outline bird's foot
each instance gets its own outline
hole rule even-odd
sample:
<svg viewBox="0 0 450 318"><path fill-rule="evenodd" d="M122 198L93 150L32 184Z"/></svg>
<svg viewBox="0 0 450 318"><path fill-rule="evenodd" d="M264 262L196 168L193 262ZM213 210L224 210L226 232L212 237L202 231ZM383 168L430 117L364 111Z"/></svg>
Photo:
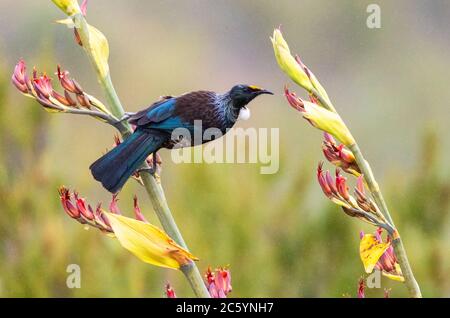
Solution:
<svg viewBox="0 0 450 318"><path fill-rule="evenodd" d="M151 167L143 167L145 168L141 168L136 171L137 173L146 172L147 172L154 176L157 172L155 168Z"/></svg>
<svg viewBox="0 0 450 318"><path fill-rule="evenodd" d="M159 183L160 178L161 166L162 162L161 158L157 152L154 152L146 161L148 165L148 166L141 168L136 171L139 175L140 172L146 172L150 173Z"/></svg>
<svg viewBox="0 0 450 318"><path fill-rule="evenodd" d="M148 167L144 167L146 168L141 168L136 171L138 175L142 172L146 172L151 174L153 178L158 182L156 183L160 183L161 178L160 177L159 170L158 168ZM142 185L142 180L143 179L139 178L141 183Z"/></svg>
<svg viewBox="0 0 450 318"><path fill-rule="evenodd" d="M121 123L125 121L128 121L132 116L136 114L137 113L129 112L125 112L123 116L118 121L117 119L117 124Z"/></svg>

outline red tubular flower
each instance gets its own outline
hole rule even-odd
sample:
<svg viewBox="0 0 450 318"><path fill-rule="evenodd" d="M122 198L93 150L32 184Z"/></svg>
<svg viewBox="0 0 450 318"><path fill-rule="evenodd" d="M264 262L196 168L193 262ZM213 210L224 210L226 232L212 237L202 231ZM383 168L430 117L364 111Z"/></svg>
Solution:
<svg viewBox="0 0 450 318"><path fill-rule="evenodd" d="M74 192L74 196L76 203L77 208L81 215L88 220L94 220L94 215L90 206L86 206L86 203L84 198L81 198L79 197L77 192Z"/></svg>
<svg viewBox="0 0 450 318"><path fill-rule="evenodd" d="M339 169L336 169L336 187L338 191L338 192L345 200L349 200L350 195L349 195L348 191L348 187L346 183L346 178L341 175Z"/></svg>
<svg viewBox="0 0 450 318"><path fill-rule="evenodd" d="M338 193L338 191L335 183L329 171L326 171L325 176L325 180L326 180L329 187L333 194L337 195Z"/></svg>
<svg viewBox="0 0 450 318"><path fill-rule="evenodd" d="M166 297L169 298L177 298L176 294L174 290L169 283L167 283L165 288L166 292Z"/></svg>
<svg viewBox="0 0 450 318"><path fill-rule="evenodd" d="M107 216L103 212L101 205L101 203L98 203L95 211L94 214L96 216L97 222L99 221L105 225L106 225L107 228L111 228L111 225L109 221ZM89 207L90 209L90 206Z"/></svg>
<svg viewBox="0 0 450 318"><path fill-rule="evenodd" d="M212 272L211 267L208 267L207 271L206 269L205 277L207 284L210 284L214 282L215 276L214 278L214 273Z"/></svg>
<svg viewBox="0 0 450 318"><path fill-rule="evenodd" d="M140 221L144 222L149 223L146 219L142 213L138 203L138 199L136 195L135 195L133 199L134 201L134 208L135 218Z"/></svg>
<svg viewBox="0 0 450 318"><path fill-rule="evenodd" d="M224 298L232 291L231 280L231 274L229 269L221 268L216 269L215 272L212 272L209 266L205 274L207 288L212 298Z"/></svg>
<svg viewBox="0 0 450 318"><path fill-rule="evenodd" d="M225 295L226 295L232 291L231 280L231 274L229 270L224 268L219 268L216 272L216 280L217 288L218 288L224 291Z"/></svg>
<svg viewBox="0 0 450 318"><path fill-rule="evenodd" d="M71 197L70 192L67 188L63 187L60 187L59 192L61 203L63 207L65 212L71 217L74 218L78 218L80 215L80 213L73 203L71 201Z"/></svg>
<svg viewBox="0 0 450 318"><path fill-rule="evenodd" d="M21 59L16 65L13 72L12 78L12 82L16 87L18 90L25 94L29 93L27 82L29 81L28 77L26 74L26 66L24 60Z"/></svg>
<svg viewBox="0 0 450 318"><path fill-rule="evenodd" d="M396 265L398 262L392 246L391 244L380 258L377 263L375 267L380 270L389 273L394 272L397 270ZM386 242L390 243L390 238L388 237ZM382 242L381 238L380 238L379 242Z"/></svg>
<svg viewBox="0 0 450 318"><path fill-rule="evenodd" d="M383 254L377 258L373 259L374 264L374 268L380 270L384 276L397 281L405 281L398 262L392 245L390 236L388 236L386 242L383 242L382 236L383 228L378 228L374 236L375 245L383 245L388 247L385 249ZM362 232L359 234L362 240L366 235ZM374 249L374 253L377 251Z"/></svg>
<svg viewBox="0 0 450 318"><path fill-rule="evenodd" d="M289 90L286 85L284 89L285 96L291 106L297 110L301 112L305 112L304 105L304 103L302 99L296 96L297 95L293 92L289 91Z"/></svg>
<svg viewBox="0 0 450 318"><path fill-rule="evenodd" d="M53 92L53 88L51 84L51 79L45 74L39 77L37 77L37 73L35 70L33 73L33 82L32 80L33 87L37 93L39 97L47 99L51 96Z"/></svg>
<svg viewBox="0 0 450 318"><path fill-rule="evenodd" d="M318 182L322 189L322 190L327 197L332 197L333 193L324 175L323 174L323 162L320 162L317 169L317 176Z"/></svg>
<svg viewBox="0 0 450 318"><path fill-rule="evenodd" d="M324 140L322 146L323 153L325 157L329 162L338 167L342 168L346 172L358 176L361 174L360 170L357 164L354 156L352 152L346 148L343 144L337 145L335 140L330 134L325 132L324 135Z"/></svg>
<svg viewBox="0 0 450 318"><path fill-rule="evenodd" d="M112 197L112 199L109 206L109 211L112 213L121 215L120 209L119 208L117 204L118 201L117 194L114 194Z"/></svg>
<svg viewBox="0 0 450 318"><path fill-rule="evenodd" d="M365 283L363 278L360 278L358 285L358 290L357 297L360 298L365 298Z"/></svg>
<svg viewBox="0 0 450 318"><path fill-rule="evenodd" d="M70 78L69 77L69 73L67 70L61 71L61 68L58 64L56 74L60 83L63 88L69 92L74 93L78 95L83 93L83 91L81 87L74 79Z"/></svg>
<svg viewBox="0 0 450 318"><path fill-rule="evenodd" d="M86 17L87 11L88 0L83 0L83 1L80 6L80 9L84 17L85 15Z"/></svg>

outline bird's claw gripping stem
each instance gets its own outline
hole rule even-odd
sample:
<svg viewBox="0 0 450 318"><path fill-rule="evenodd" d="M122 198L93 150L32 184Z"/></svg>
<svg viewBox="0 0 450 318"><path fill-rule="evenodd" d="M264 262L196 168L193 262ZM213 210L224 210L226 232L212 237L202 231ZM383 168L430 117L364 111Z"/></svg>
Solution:
<svg viewBox="0 0 450 318"><path fill-rule="evenodd" d="M117 123L121 123L125 121L127 121L135 114L137 113L129 112L125 112L123 116L117 121Z"/></svg>
<svg viewBox="0 0 450 318"><path fill-rule="evenodd" d="M143 167L145 168L141 168L137 170L138 173L145 172L147 172L154 176L156 173L156 168L152 167Z"/></svg>
<svg viewBox="0 0 450 318"><path fill-rule="evenodd" d="M149 172L151 175L156 176L158 175L158 163L157 159L158 157L157 152L155 152L152 154L152 158L151 163L148 167L144 167L137 170L138 174L140 172Z"/></svg>

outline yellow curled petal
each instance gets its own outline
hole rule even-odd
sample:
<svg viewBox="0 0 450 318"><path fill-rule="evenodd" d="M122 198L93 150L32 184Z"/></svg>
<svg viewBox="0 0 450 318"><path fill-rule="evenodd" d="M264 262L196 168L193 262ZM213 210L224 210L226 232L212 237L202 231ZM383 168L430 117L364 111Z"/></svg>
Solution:
<svg viewBox="0 0 450 318"><path fill-rule="evenodd" d="M109 72L109 67L108 63L109 53L109 45L107 40L103 33L94 27L88 24L89 36L89 44L92 56L99 67L100 73L104 78Z"/></svg>
<svg viewBox="0 0 450 318"><path fill-rule="evenodd" d="M307 119L317 128L323 131L327 132L335 137L342 143L347 146L354 145L355 141L349 130L342 120L338 114L330 111L313 103L305 101L304 106L305 112L304 110L303 116Z"/></svg>
<svg viewBox="0 0 450 318"><path fill-rule="evenodd" d="M380 258L384 253L390 245L389 243L380 243L377 239L375 235L371 234L365 234L363 238L361 239L360 244L360 257L365 269L366 273L371 273Z"/></svg>
<svg viewBox="0 0 450 318"><path fill-rule="evenodd" d="M144 262L158 266L167 268L178 269L182 266L194 260L198 260L195 256L190 253L177 244L163 231L154 225L119 215L105 212L107 216L115 235L122 246Z"/></svg>
<svg viewBox="0 0 450 318"><path fill-rule="evenodd" d="M87 23L88 37L89 41L88 45L82 44L85 49L92 55L95 61L98 66L101 76L104 77L109 73L109 67L108 63L109 55L109 45L107 40L104 34L96 28L88 24ZM55 21L58 23L66 25L67 27L74 28L77 23L75 22L78 16L74 16L74 21L72 18L68 18Z"/></svg>
<svg viewBox="0 0 450 318"><path fill-rule="evenodd" d="M405 280L403 275L399 264L397 262L395 265L395 270L391 271L393 272L382 271L382 275L392 280L400 282L404 282Z"/></svg>

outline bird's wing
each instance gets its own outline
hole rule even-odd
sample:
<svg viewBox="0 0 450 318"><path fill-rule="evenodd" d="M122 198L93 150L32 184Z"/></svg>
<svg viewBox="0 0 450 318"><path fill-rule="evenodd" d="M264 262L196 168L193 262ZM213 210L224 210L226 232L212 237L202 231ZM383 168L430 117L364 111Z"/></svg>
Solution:
<svg viewBox="0 0 450 318"><path fill-rule="evenodd" d="M135 125L139 127L144 126L149 126L157 128L158 124L170 119L170 117L174 115L175 110L176 98L167 98L160 101L156 102L146 109L140 111L135 114L129 119L129 123Z"/></svg>

